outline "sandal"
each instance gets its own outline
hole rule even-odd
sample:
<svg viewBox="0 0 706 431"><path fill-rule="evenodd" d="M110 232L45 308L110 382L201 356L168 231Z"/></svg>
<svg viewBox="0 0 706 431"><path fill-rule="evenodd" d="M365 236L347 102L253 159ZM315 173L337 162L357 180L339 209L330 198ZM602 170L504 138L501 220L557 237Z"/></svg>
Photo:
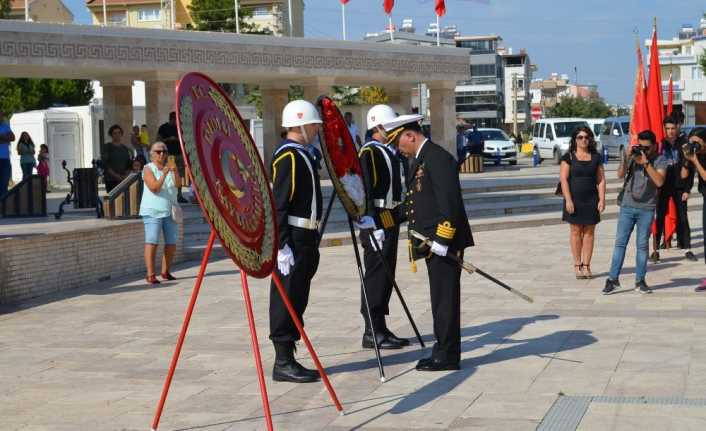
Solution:
<svg viewBox="0 0 706 431"><path fill-rule="evenodd" d="M590 264L584 264L583 267L584 267L583 274L583 278L586 279L592 279L593 277L593 276L590 269Z"/></svg>
<svg viewBox="0 0 706 431"><path fill-rule="evenodd" d="M145 278L148 284L152 284L152 285L156 284L160 284L160 282L153 273L152 275L147 275L146 278Z"/></svg>
<svg viewBox="0 0 706 431"><path fill-rule="evenodd" d="M168 272L164 273L161 273L160 275L163 280L170 280L168 281L176 280L176 277L175 277L171 274Z"/></svg>
<svg viewBox="0 0 706 431"><path fill-rule="evenodd" d="M582 267L585 265L581 264L578 264L580 265L574 265L575 269L575 273L576 279L581 279L585 278L582 272Z"/></svg>

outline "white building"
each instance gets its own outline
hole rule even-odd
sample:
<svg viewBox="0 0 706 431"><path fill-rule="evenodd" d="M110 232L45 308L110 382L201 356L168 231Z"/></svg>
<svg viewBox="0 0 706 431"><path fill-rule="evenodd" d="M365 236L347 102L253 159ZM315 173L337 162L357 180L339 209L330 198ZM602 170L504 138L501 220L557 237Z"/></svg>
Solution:
<svg viewBox="0 0 706 431"><path fill-rule="evenodd" d="M658 45L665 104L667 100L667 95L670 73L673 79L674 91L674 97L673 102L675 110L681 110L685 115L685 124L706 124L706 79L698 60L706 54L706 18L702 18L698 30L687 24L682 26L678 36L669 40L658 40ZM645 45L649 49L652 40L646 40Z"/></svg>
<svg viewBox="0 0 706 431"><path fill-rule="evenodd" d="M517 54L512 54L512 49L508 49L508 52L502 55L504 74L504 88L507 90L504 92L505 120L506 129L511 131L516 135L520 132L529 128L531 119L530 110L531 103L530 84L535 67L531 64L530 59L526 52L522 50Z"/></svg>

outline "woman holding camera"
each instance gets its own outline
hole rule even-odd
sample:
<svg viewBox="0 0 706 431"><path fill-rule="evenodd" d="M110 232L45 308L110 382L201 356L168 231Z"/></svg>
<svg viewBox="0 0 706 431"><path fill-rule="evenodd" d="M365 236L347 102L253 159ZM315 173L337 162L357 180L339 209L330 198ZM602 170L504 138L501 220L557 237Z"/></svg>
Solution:
<svg viewBox="0 0 706 431"><path fill-rule="evenodd" d="M682 179L688 178L691 173L691 169L695 170L699 177L699 181L698 190L704 197L702 216L702 226L706 226L706 168L703 166L706 166L706 128L702 127L697 127L690 132L687 143L684 147L684 156L688 163L683 166L681 172ZM706 291L706 280L704 280L699 287L696 288L697 291ZM706 242L705 244L705 262L706 260Z"/></svg>
<svg viewBox="0 0 706 431"><path fill-rule="evenodd" d="M569 150L561 159L560 174L561 189L565 202L562 219L570 224L570 244L574 262L574 268L577 279L589 279L593 277L590 268L593 250L595 226L600 220L600 214L605 208L605 196L606 186L602 158L597 151L593 133L589 127L579 127L572 133Z"/></svg>

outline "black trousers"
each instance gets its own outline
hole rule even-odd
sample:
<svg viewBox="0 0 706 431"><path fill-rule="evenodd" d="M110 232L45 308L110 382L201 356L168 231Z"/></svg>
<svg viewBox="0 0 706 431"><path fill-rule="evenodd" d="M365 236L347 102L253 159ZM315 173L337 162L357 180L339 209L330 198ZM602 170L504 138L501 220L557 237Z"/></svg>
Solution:
<svg viewBox="0 0 706 431"><path fill-rule="evenodd" d="M672 189L661 189L658 198L656 210L656 228L657 226L656 238L659 245L662 241L664 233L664 219L668 211L668 207L669 197L674 200L677 212L677 221L676 234L678 247L682 249L689 249L691 246L691 233L688 218L687 207L687 203L681 199L683 191Z"/></svg>
<svg viewBox="0 0 706 431"><path fill-rule="evenodd" d="M459 265L448 257L442 257L432 254L426 261L429 280L434 332L436 340L432 353L433 358L445 361L460 362L460 283L461 269Z"/></svg>
<svg viewBox="0 0 706 431"><path fill-rule="evenodd" d="M360 237L364 253L364 264L365 268L364 283L369 303L372 320L376 330L383 329L378 325L384 325L384 316L389 314L389 303L393 288L392 284L388 278L379 255L371 243L367 232L361 232ZM394 276L396 267L399 232L399 225L385 230L385 238L382 249L382 254L387 266ZM360 311L367 322L367 313L363 296L361 290L361 304Z"/></svg>
<svg viewBox="0 0 706 431"><path fill-rule="evenodd" d="M291 241L288 245L292 250L295 262L288 275L284 276L275 268L292 305L295 310L300 321L304 324L303 315L308 304L311 281L317 270L319 262L319 251L317 247L318 231L291 227ZM269 310L270 324L270 339L274 342L281 342L296 341L300 339L300 335L283 301L275 284L271 281Z"/></svg>

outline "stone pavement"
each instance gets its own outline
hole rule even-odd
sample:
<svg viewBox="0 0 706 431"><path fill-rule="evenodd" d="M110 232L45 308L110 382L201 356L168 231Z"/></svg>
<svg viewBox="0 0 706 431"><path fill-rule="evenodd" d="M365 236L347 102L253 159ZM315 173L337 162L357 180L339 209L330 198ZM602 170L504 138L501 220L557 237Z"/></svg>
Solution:
<svg viewBox="0 0 706 431"><path fill-rule="evenodd" d="M611 296L600 295L613 244L615 221L605 221L598 227L593 280L574 280L566 225L477 233L477 246L466 254L475 264L535 298L535 304L527 304L476 275L462 275L462 369L456 372L416 373L414 363L427 353L416 344L405 350L383 352L388 381L381 385L373 352L359 348L363 322L359 314L358 279L350 246L324 248L305 318L308 332L348 414L339 417L321 384L273 383L269 376L274 355L267 338L268 280L249 280L276 429L281 430L551 430L704 430L706 424L706 295L692 291L704 276L703 233L697 217L692 216L695 248L700 262L686 262L678 250L663 252L663 263L649 266L648 281L656 291L644 297L632 291L634 260L633 243L627 256L622 292ZM199 263L195 261L177 267L178 281L148 289L138 277L108 282L0 310L0 430L148 430ZM161 430L261 430L265 428L237 270L229 260L219 260L209 266L161 423ZM425 340L431 344L431 316L424 264L416 275L409 272L404 247L400 247L398 281ZM401 336L414 335L394 294L389 327ZM297 353L305 365L313 366L303 344Z"/></svg>

